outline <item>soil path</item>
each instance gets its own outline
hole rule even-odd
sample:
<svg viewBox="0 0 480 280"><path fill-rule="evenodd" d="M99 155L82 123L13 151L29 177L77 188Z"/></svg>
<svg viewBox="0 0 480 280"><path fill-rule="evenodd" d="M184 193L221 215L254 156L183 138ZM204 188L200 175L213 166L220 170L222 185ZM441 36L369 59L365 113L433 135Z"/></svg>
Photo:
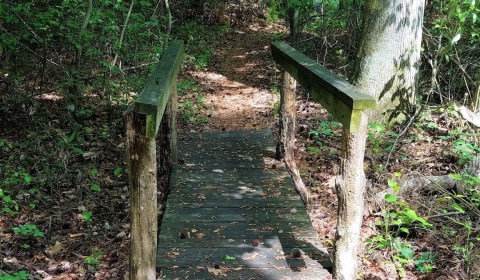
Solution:
<svg viewBox="0 0 480 280"><path fill-rule="evenodd" d="M196 79L205 97L205 110L201 113L208 121L204 124L186 124L188 130L225 130L258 129L271 127L274 119L272 111L280 95L271 92L275 79L275 66L270 53L270 40L268 36L272 29L267 27L255 26L243 29L234 29L214 43L215 54L213 60L209 65L208 69L188 73Z"/></svg>

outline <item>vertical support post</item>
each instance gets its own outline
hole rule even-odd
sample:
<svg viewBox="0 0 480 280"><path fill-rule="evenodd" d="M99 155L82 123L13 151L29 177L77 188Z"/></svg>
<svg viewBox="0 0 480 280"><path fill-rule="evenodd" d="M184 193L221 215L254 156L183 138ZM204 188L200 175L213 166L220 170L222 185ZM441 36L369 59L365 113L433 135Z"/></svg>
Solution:
<svg viewBox="0 0 480 280"><path fill-rule="evenodd" d="M140 114L133 112L128 112L126 116L127 139L127 160L129 173L131 233L129 279L132 280L156 280L156 275L157 224L157 176L156 149L155 138L146 137L146 115Z"/></svg>
<svg viewBox="0 0 480 280"><path fill-rule="evenodd" d="M338 201L338 211L334 263L334 277L338 280L347 280L356 279L357 263L357 256L360 240L360 232L363 218L364 202L364 198L366 183L366 179L363 168L367 133L367 116L365 112L359 113L360 121L359 130L353 133L346 127L343 128L341 159L341 178L336 182L336 186Z"/></svg>
<svg viewBox="0 0 480 280"><path fill-rule="evenodd" d="M296 108L295 104L296 98L296 89L297 81L285 70L282 77L283 88L282 86L280 105L281 109L280 115L279 136L279 141L277 142L276 155L278 159L283 158L286 164L294 182L296 188L302 199L305 204L308 204L309 196L309 190L305 185L300 175L300 173L296 165L294 155L295 146L296 116Z"/></svg>
<svg viewBox="0 0 480 280"><path fill-rule="evenodd" d="M296 81L287 71L283 71L282 82L283 83L282 88L280 100L280 112L279 139L276 150L277 158L281 158L294 159L295 129L296 114L295 99Z"/></svg>
<svg viewBox="0 0 480 280"><path fill-rule="evenodd" d="M169 190L170 175L171 175L173 165L177 160L177 120L176 122L177 114L177 96L178 98L176 82L174 83L170 98L167 104L159 132L160 136L159 162L159 166L158 170L160 174L161 182L159 185L159 208L161 212L159 216L162 216L165 200Z"/></svg>

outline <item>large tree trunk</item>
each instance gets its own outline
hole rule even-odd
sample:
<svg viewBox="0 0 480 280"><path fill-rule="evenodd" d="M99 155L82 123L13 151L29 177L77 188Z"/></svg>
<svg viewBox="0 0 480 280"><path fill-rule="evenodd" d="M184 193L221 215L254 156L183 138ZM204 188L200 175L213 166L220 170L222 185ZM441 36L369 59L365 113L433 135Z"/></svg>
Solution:
<svg viewBox="0 0 480 280"><path fill-rule="evenodd" d="M353 77L353 83L367 93L378 98L379 109L372 115L375 120L380 120L382 113L386 113L387 119L400 121L413 111L415 103L417 90L424 8L424 0L366 0L361 39L357 55L356 67Z"/></svg>

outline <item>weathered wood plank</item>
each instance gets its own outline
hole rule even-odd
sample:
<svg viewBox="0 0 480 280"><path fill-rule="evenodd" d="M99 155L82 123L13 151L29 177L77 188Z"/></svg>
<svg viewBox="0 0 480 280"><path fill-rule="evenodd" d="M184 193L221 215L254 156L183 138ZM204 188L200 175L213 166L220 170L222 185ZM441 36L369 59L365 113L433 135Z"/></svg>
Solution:
<svg viewBox="0 0 480 280"><path fill-rule="evenodd" d="M164 220L167 224L171 220L176 222L195 221L213 221L228 222L251 221L279 221L283 220L288 221L290 220L310 222L304 210L302 211L298 210L295 212L290 209L266 208L200 208L196 209L186 208L176 208L170 207L166 209Z"/></svg>
<svg viewBox="0 0 480 280"><path fill-rule="evenodd" d="M271 163L264 161L265 153L274 154L274 147L271 132L262 132L202 133L189 135L193 138L179 142L179 158L183 159L183 164L175 167L172 177L171 188L160 231L157 261L157 267L166 279L267 279L272 280L293 278L298 279L321 279L324 275L326 280L330 275L324 267L331 267L330 259L311 224L304 206L296 192L286 169L282 166L272 168ZM222 271L216 276L207 270L214 267L233 266L235 269ZM290 255L293 249L299 249L303 252L301 257ZM225 260L226 255L235 259Z"/></svg>
<svg viewBox="0 0 480 280"><path fill-rule="evenodd" d="M273 268L277 267L290 268L296 268L312 266L313 267L320 265L318 261L311 258L307 253L303 253L298 257L291 253L296 248L291 248L290 251L284 252L284 248L280 247L272 247L259 246L247 248L196 248L192 250L188 248L159 248L158 257L162 257L162 267L169 267L176 266L181 267L210 266L216 264L218 265L243 266L251 268ZM226 255L232 257L231 260L225 260Z"/></svg>
<svg viewBox="0 0 480 280"><path fill-rule="evenodd" d="M376 108L376 100L371 96L363 92L349 83L344 79L327 70L312 59L301 53L284 42L276 42L271 45L273 58L309 92L314 98L319 103L342 124L353 132L357 130L360 124L360 118L362 110Z"/></svg>
<svg viewBox="0 0 480 280"><path fill-rule="evenodd" d="M188 279L189 280L222 279L235 280L235 279L242 280L248 279L261 280L304 280L308 279L323 280L331 280L332 278L328 271L321 268L313 267L306 267L295 270L288 268L279 267L273 268L259 268L253 269L246 267L234 267L226 265L221 265L217 269L213 270L213 266L205 267L181 268L175 268L164 271L161 272L161 277L165 277L165 279L178 280ZM217 274L218 275L213 274L214 270ZM210 268L212 272L207 271Z"/></svg>
<svg viewBox="0 0 480 280"><path fill-rule="evenodd" d="M154 138L157 132L175 83L177 75L184 57L184 41L176 40L171 42L158 64L153 74L148 78L144 88L135 103L135 111L146 116L146 124L147 122L146 135L149 137Z"/></svg>
<svg viewBox="0 0 480 280"><path fill-rule="evenodd" d="M161 236L184 239L196 238L201 237L201 239L220 239L243 238L251 237L256 239L260 236L267 237L292 236L301 237L310 237L314 238L316 234L310 224L306 222L300 222L296 221L291 223L283 222L278 223L270 220L265 221L237 222L222 222L200 221L192 221L181 223L170 223L162 227Z"/></svg>
<svg viewBox="0 0 480 280"><path fill-rule="evenodd" d="M242 238L221 238L211 239L203 238L205 239L189 238L181 239L180 237L174 238L164 236L160 236L159 241L159 248L192 248L190 247L199 248L251 248L254 241L257 246L284 248L299 248L310 255L316 255L324 257L329 257L327 251L319 241L317 237L294 237L287 235L283 236L273 236L266 238L258 239L258 236L254 239Z"/></svg>

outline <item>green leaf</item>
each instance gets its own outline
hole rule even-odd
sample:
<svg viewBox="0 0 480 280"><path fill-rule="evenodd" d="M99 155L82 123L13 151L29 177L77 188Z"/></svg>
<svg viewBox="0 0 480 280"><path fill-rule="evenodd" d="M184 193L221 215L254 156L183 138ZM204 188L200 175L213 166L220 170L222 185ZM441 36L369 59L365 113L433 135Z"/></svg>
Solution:
<svg viewBox="0 0 480 280"><path fill-rule="evenodd" d="M98 192L102 189L101 188L98 184L94 183L93 182L90 186L90 190L97 192Z"/></svg>
<svg viewBox="0 0 480 280"><path fill-rule="evenodd" d="M235 261L236 259L237 258L227 255L225 255L224 259L228 261Z"/></svg>
<svg viewBox="0 0 480 280"><path fill-rule="evenodd" d="M461 181L463 177L461 176L463 175L458 174L450 174L448 175L451 179L459 181L460 179Z"/></svg>
<svg viewBox="0 0 480 280"><path fill-rule="evenodd" d="M410 209L411 210L408 210L405 212L406 216L410 218L410 219L414 221L418 219L418 217L415 211Z"/></svg>
<svg viewBox="0 0 480 280"><path fill-rule="evenodd" d="M400 189L400 185L399 187L398 182L392 179L388 179L388 181L387 182L389 187L391 188L396 192L398 192Z"/></svg>
<svg viewBox="0 0 480 280"><path fill-rule="evenodd" d="M412 260L414 258L415 252L411 249L407 247L405 247L400 250L401 255L408 260Z"/></svg>
<svg viewBox="0 0 480 280"><path fill-rule="evenodd" d="M121 167L116 167L114 171L114 175L117 177L120 177L123 170Z"/></svg>
<svg viewBox="0 0 480 280"><path fill-rule="evenodd" d="M92 215L93 215L92 211L86 211L82 213L82 217L85 221L89 223L92 222Z"/></svg>
<svg viewBox="0 0 480 280"><path fill-rule="evenodd" d="M392 203L397 201L397 196L390 194L386 194L385 197L385 201L389 203Z"/></svg>
<svg viewBox="0 0 480 280"><path fill-rule="evenodd" d="M463 213L461 214L465 213L464 209L459 205L457 203L453 203L451 206L452 208L458 212Z"/></svg>
<svg viewBox="0 0 480 280"><path fill-rule="evenodd" d="M84 152L81 148L75 147L73 147L71 148L73 152L79 155L83 155L84 153Z"/></svg>
<svg viewBox="0 0 480 280"><path fill-rule="evenodd" d="M28 184L32 181L32 178L30 174L26 173L23 174L24 178L24 182Z"/></svg>

